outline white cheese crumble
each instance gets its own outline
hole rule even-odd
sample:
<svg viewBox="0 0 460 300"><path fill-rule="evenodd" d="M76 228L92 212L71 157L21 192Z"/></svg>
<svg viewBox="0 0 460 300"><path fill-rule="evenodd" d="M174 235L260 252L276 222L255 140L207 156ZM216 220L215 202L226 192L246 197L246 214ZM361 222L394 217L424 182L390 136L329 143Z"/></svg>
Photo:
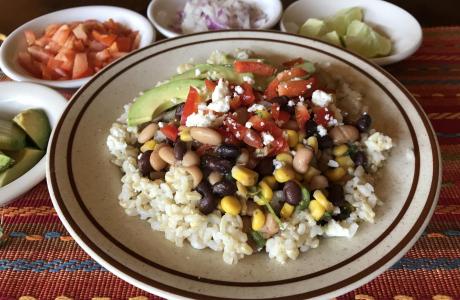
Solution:
<svg viewBox="0 0 460 300"><path fill-rule="evenodd" d="M355 234L358 228L358 224L354 223L349 224L349 225L344 222L341 223L345 223L343 225L332 219L328 223L325 227L325 234L329 237L343 237L352 238Z"/></svg>
<svg viewBox="0 0 460 300"><path fill-rule="evenodd" d="M254 125L252 123L248 121L248 122L245 123L245 127L248 128L250 128Z"/></svg>
<svg viewBox="0 0 460 300"><path fill-rule="evenodd" d="M158 124L159 128L163 128L164 127L164 123L162 122L158 122Z"/></svg>
<svg viewBox="0 0 460 300"><path fill-rule="evenodd" d="M273 167L274 165L275 169L279 169L279 168L283 167L283 163L281 161L274 159L273 162Z"/></svg>
<svg viewBox="0 0 460 300"><path fill-rule="evenodd" d="M389 137L379 132L376 132L371 135L364 141L366 153L370 164L371 170L375 172L378 168L382 166L383 162L387 156L387 151L393 147L392 139Z"/></svg>
<svg viewBox="0 0 460 300"><path fill-rule="evenodd" d="M327 130L324 126L320 125L318 125L317 128L318 133L321 137L327 135Z"/></svg>
<svg viewBox="0 0 460 300"><path fill-rule="evenodd" d="M219 79L218 83L212 94L211 98L212 102L208 105L208 109L218 112L228 112L230 109L230 91L228 87L228 82L226 82L222 79Z"/></svg>
<svg viewBox="0 0 460 300"><path fill-rule="evenodd" d="M244 91L242 87L238 85L235 87L235 92L240 95L244 93Z"/></svg>
<svg viewBox="0 0 460 300"><path fill-rule="evenodd" d="M289 100L287 105L290 107L293 107L295 104L296 103L292 100Z"/></svg>
<svg viewBox="0 0 460 300"><path fill-rule="evenodd" d="M259 104L253 104L253 105L249 107L247 111L249 112L253 112L261 110L263 110L266 108L263 105Z"/></svg>
<svg viewBox="0 0 460 300"><path fill-rule="evenodd" d="M249 84L254 84L254 79L251 77L246 75L245 76L244 75L242 79L244 79L242 80Z"/></svg>
<svg viewBox="0 0 460 300"><path fill-rule="evenodd" d="M201 73L200 69L196 68L198 69L195 69L195 76L197 76L197 77L201 75Z"/></svg>
<svg viewBox="0 0 460 300"><path fill-rule="evenodd" d="M264 145L268 145L272 142L274 141L274 137L270 134L271 133L265 132L260 133L262 134L263 143Z"/></svg>
<svg viewBox="0 0 460 300"><path fill-rule="evenodd" d="M314 104L321 107L325 107L329 105L333 100L332 94L329 94L321 90L315 90L312 95L312 100L313 104Z"/></svg>
<svg viewBox="0 0 460 300"><path fill-rule="evenodd" d="M327 165L330 167L335 168L339 167L340 166L338 162L334 160L329 160Z"/></svg>
<svg viewBox="0 0 460 300"><path fill-rule="evenodd" d="M187 117L186 124L187 127L210 127L217 117L212 113L204 114L203 110L198 110L198 112L193 113Z"/></svg>

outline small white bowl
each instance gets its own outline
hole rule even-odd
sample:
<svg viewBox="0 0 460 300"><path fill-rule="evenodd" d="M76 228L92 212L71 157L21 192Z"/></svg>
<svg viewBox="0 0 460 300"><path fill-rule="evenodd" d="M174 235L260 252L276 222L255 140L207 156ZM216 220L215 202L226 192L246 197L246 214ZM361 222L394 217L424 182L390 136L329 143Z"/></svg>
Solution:
<svg viewBox="0 0 460 300"><path fill-rule="evenodd" d="M388 56L370 59L373 62L380 65L385 65L395 63L408 57L414 53L420 46L422 39L422 30L420 25L414 17L406 11L399 7L386 1L378 0L352 0L330 1L304 0L299 0L288 7L285 11L280 22L281 31L297 34L299 27L309 18L325 18L333 15L340 9L357 6L364 10L364 21L373 27L386 34L392 40L393 46L392 53Z"/></svg>
<svg viewBox="0 0 460 300"><path fill-rule="evenodd" d="M59 93L47 87L32 83L14 82L0 82L0 118L5 119L11 119L17 114L27 109L36 108L43 109L46 113L50 122L51 127L54 129L59 119L67 104L67 100ZM23 175L5 186L0 188L0 206L5 205L30 189L43 180L45 176L46 154L39 162Z"/></svg>
<svg viewBox="0 0 460 300"><path fill-rule="evenodd" d="M177 18L179 11L183 10L187 0L152 0L149 5L147 11L147 15L149 19L154 25L158 31L159 31L165 36L169 38L178 36L182 34L173 30L171 26ZM263 11L267 16L267 22L259 28L252 28L255 29L269 29L275 26L281 18L282 12L282 4L280 0L243 0L243 1L254 5Z"/></svg>
<svg viewBox="0 0 460 300"><path fill-rule="evenodd" d="M141 36L140 48L144 47L154 42L155 38L155 32L149 21L141 15L128 9L110 6L85 6L66 9L47 14L32 20L24 24L11 33L3 43L0 49L0 67L7 76L17 81L24 81L33 82L55 87L64 88L77 88L87 82L91 77L87 77L79 79L62 81L44 80L34 77L17 63L17 55L19 51L23 51L26 47L26 42L24 34L24 30L31 30L38 35L42 35L46 26L52 23L67 23L75 21L82 21L90 19L101 21L105 21L110 18L128 27L133 30L138 30Z"/></svg>

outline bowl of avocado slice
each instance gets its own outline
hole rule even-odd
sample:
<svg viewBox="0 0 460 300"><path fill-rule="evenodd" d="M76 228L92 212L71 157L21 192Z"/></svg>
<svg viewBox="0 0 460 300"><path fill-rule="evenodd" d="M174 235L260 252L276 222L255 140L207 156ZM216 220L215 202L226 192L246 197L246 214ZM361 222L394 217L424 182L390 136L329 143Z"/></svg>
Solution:
<svg viewBox="0 0 460 300"><path fill-rule="evenodd" d="M30 189L44 179L47 148L49 138L51 133L66 105L66 99L57 92L49 88L32 83L2 82L0 86L0 205L5 205Z"/></svg>

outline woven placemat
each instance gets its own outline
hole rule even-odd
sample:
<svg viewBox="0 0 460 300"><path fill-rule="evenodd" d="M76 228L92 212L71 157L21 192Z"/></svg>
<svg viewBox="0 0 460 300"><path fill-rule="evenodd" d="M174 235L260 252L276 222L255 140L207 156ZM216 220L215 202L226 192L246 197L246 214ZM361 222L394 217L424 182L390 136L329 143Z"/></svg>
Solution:
<svg viewBox="0 0 460 300"><path fill-rule="evenodd" d="M427 113L439 136L443 162L443 179L440 200L433 218L423 235L411 250L398 262L387 271L369 283L337 299L460 299L460 27L438 27L424 29L424 40L421 48L410 59L386 68L406 86L421 104ZM0 250L0 300L13 299L101 299L161 299L132 286L113 275L90 258L74 241L66 231L53 209L45 182L44 181L11 205L0 209L4 217L3 223L7 240ZM8 80L5 76L0 75L0 80ZM69 91L63 93L70 98Z"/></svg>

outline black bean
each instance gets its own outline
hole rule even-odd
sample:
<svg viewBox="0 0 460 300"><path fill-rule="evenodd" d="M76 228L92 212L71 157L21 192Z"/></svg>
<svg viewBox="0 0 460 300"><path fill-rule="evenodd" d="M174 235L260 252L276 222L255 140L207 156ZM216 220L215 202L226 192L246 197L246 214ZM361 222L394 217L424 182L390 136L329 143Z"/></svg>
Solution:
<svg viewBox="0 0 460 300"><path fill-rule="evenodd" d="M320 136L318 139L318 145L321 150L333 147L333 141L329 135L324 135L326 136Z"/></svg>
<svg viewBox="0 0 460 300"><path fill-rule="evenodd" d="M329 193L328 198L335 206L339 206L343 205L345 201L344 196L344 194L342 186L338 184L331 184L328 188Z"/></svg>
<svg viewBox="0 0 460 300"><path fill-rule="evenodd" d="M218 196L222 197L230 195L234 195L237 191L237 187L234 181L228 180L224 180L215 184L212 188L213 193Z"/></svg>
<svg viewBox="0 0 460 300"><path fill-rule="evenodd" d="M203 168L212 170L213 171L217 171L225 174L230 172L233 166L233 164L231 161L214 156L210 155L203 155L201 158L201 164Z"/></svg>
<svg viewBox="0 0 460 300"><path fill-rule="evenodd" d="M191 148L192 150L196 150L203 145L203 144L195 140L194 139L191 143Z"/></svg>
<svg viewBox="0 0 460 300"><path fill-rule="evenodd" d="M356 123L356 126L360 132L367 132L371 126L372 120L369 114L363 114L358 120Z"/></svg>
<svg viewBox="0 0 460 300"><path fill-rule="evenodd" d="M317 124L313 119L309 119L306 123L305 126L307 138L308 137L315 135L317 132Z"/></svg>
<svg viewBox="0 0 460 300"><path fill-rule="evenodd" d="M301 189L298 184L295 181L291 180L284 184L283 191L284 196L284 200L288 203L292 205L298 205L302 199L302 194Z"/></svg>
<svg viewBox="0 0 460 300"><path fill-rule="evenodd" d="M274 170L273 159L271 158L266 157L259 161L255 169L255 171L259 173L260 176L265 176L272 175Z"/></svg>
<svg viewBox="0 0 460 300"><path fill-rule="evenodd" d="M138 167L143 177L144 176L149 176L150 172L153 170L151 165L150 162L150 156L152 152L153 151L147 151L143 153L142 153L139 158L138 161Z"/></svg>
<svg viewBox="0 0 460 300"><path fill-rule="evenodd" d="M187 146L185 142L181 141L179 141L175 143L174 148L174 155L177 160L182 160L184 155L185 154L187 150Z"/></svg>
<svg viewBox="0 0 460 300"><path fill-rule="evenodd" d="M183 103L179 104L176 108L175 113L175 117L179 122L181 119L181 117L183 112L184 106L186 104Z"/></svg>
<svg viewBox="0 0 460 300"><path fill-rule="evenodd" d="M227 144L223 144L223 145L218 146L215 151L216 155L223 158L230 159L235 159L239 156L241 152L239 147L232 145Z"/></svg>
<svg viewBox="0 0 460 300"><path fill-rule="evenodd" d="M336 215L333 215L333 219L339 221L346 220L350 215L352 211L353 213L353 208L351 204L347 202L344 202L343 206L340 206L340 214Z"/></svg>
<svg viewBox="0 0 460 300"><path fill-rule="evenodd" d="M367 158L364 152L362 151L358 151L351 156L351 157L355 165L356 166L360 166L367 167Z"/></svg>
<svg viewBox="0 0 460 300"><path fill-rule="evenodd" d="M198 207L201 213L205 214L206 215L214 211L217 207L217 202L212 192L211 187L208 181L204 180L197 186L196 190L202 195L202 197L199 202Z"/></svg>
<svg viewBox="0 0 460 300"><path fill-rule="evenodd" d="M285 96L278 96L271 99L271 102L279 104L282 109L285 109L288 104L289 100L290 100L289 97Z"/></svg>

